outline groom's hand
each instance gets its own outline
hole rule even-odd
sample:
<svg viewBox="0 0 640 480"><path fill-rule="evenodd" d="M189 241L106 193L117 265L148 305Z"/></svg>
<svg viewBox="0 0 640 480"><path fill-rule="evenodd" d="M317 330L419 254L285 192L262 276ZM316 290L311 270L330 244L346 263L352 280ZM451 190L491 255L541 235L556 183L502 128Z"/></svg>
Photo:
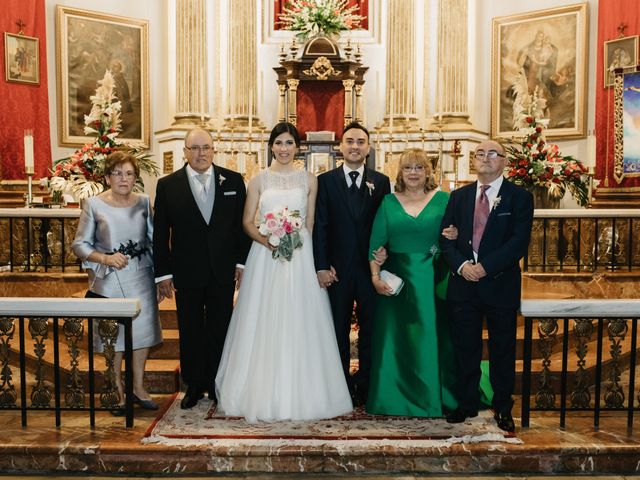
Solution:
<svg viewBox="0 0 640 480"><path fill-rule="evenodd" d="M321 288L327 288L331 286L334 282L338 281L335 270L332 266L330 270L321 270L317 272L318 283Z"/></svg>

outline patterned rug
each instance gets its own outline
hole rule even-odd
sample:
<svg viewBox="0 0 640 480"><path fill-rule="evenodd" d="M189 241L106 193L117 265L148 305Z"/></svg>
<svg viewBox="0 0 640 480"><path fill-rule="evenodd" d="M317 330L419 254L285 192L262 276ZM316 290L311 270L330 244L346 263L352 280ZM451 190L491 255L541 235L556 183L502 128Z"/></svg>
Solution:
<svg viewBox="0 0 640 480"><path fill-rule="evenodd" d="M461 443L493 442L522 443L520 439L497 428L490 411L482 411L477 417L460 424L448 424L444 419L429 418L376 416L367 414L360 408L347 415L330 419L311 421L290 421L249 423L240 417L228 417L220 414L209 399L202 400L191 410L182 410L179 405L183 394L177 394L151 425L142 439L142 443L159 443L169 445L266 446L298 445L303 446L316 446L329 445L340 448L389 445L399 447L441 447Z"/></svg>

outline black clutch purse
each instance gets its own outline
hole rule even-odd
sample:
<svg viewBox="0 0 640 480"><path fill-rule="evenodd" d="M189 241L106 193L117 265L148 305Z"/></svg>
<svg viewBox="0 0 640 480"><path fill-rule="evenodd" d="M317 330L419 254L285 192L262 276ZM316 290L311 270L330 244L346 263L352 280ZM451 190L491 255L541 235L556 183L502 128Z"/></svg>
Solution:
<svg viewBox="0 0 640 480"><path fill-rule="evenodd" d="M108 297L101 295L90 290L87 290L86 294L85 294L84 298L108 298Z"/></svg>

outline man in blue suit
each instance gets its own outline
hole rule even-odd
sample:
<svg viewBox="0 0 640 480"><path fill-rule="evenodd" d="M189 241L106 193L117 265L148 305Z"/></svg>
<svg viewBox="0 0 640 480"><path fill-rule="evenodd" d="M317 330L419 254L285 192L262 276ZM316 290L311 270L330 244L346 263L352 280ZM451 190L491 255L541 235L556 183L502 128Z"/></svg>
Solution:
<svg viewBox="0 0 640 480"><path fill-rule="evenodd" d="M366 128L356 122L351 122L343 131L340 147L344 160L343 165L319 176L313 235L314 259L319 283L322 288L328 288L337 340L344 371L351 394L356 404L366 404L369 383L371 330L375 307L376 295L371 279L368 256L369 243L374 217L384 196L390 192L389 177L364 166L370 149L369 134ZM353 379L349 374L350 345L349 338L354 301L359 326L358 343L359 369Z"/></svg>
<svg viewBox="0 0 640 480"><path fill-rule="evenodd" d="M496 422L502 430L513 432L515 427L511 413L515 376L516 322L521 293L520 259L527 253L533 218L533 198L531 193L504 179L503 172L507 163L503 146L496 141L486 140L479 144L473 156L478 181L452 192L443 219L441 229L453 225L459 230L457 240L451 240L441 237L441 249L451 269L447 297L449 303L454 346L458 378L456 391L459 407L446 417L449 423L461 423L467 418L477 416L480 398L479 385L481 374L480 365L482 357L482 321L486 318L489 335L489 347L490 379L494 394L492 405Z"/></svg>

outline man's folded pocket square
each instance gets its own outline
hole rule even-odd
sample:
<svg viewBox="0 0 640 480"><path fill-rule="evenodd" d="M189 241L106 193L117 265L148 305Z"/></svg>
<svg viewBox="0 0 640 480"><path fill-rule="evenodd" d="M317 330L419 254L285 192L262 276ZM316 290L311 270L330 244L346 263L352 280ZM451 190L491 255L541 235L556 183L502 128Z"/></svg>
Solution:
<svg viewBox="0 0 640 480"><path fill-rule="evenodd" d="M222 195L227 196L235 195L238 193L235 191L227 191L222 193L224 194Z"/></svg>

